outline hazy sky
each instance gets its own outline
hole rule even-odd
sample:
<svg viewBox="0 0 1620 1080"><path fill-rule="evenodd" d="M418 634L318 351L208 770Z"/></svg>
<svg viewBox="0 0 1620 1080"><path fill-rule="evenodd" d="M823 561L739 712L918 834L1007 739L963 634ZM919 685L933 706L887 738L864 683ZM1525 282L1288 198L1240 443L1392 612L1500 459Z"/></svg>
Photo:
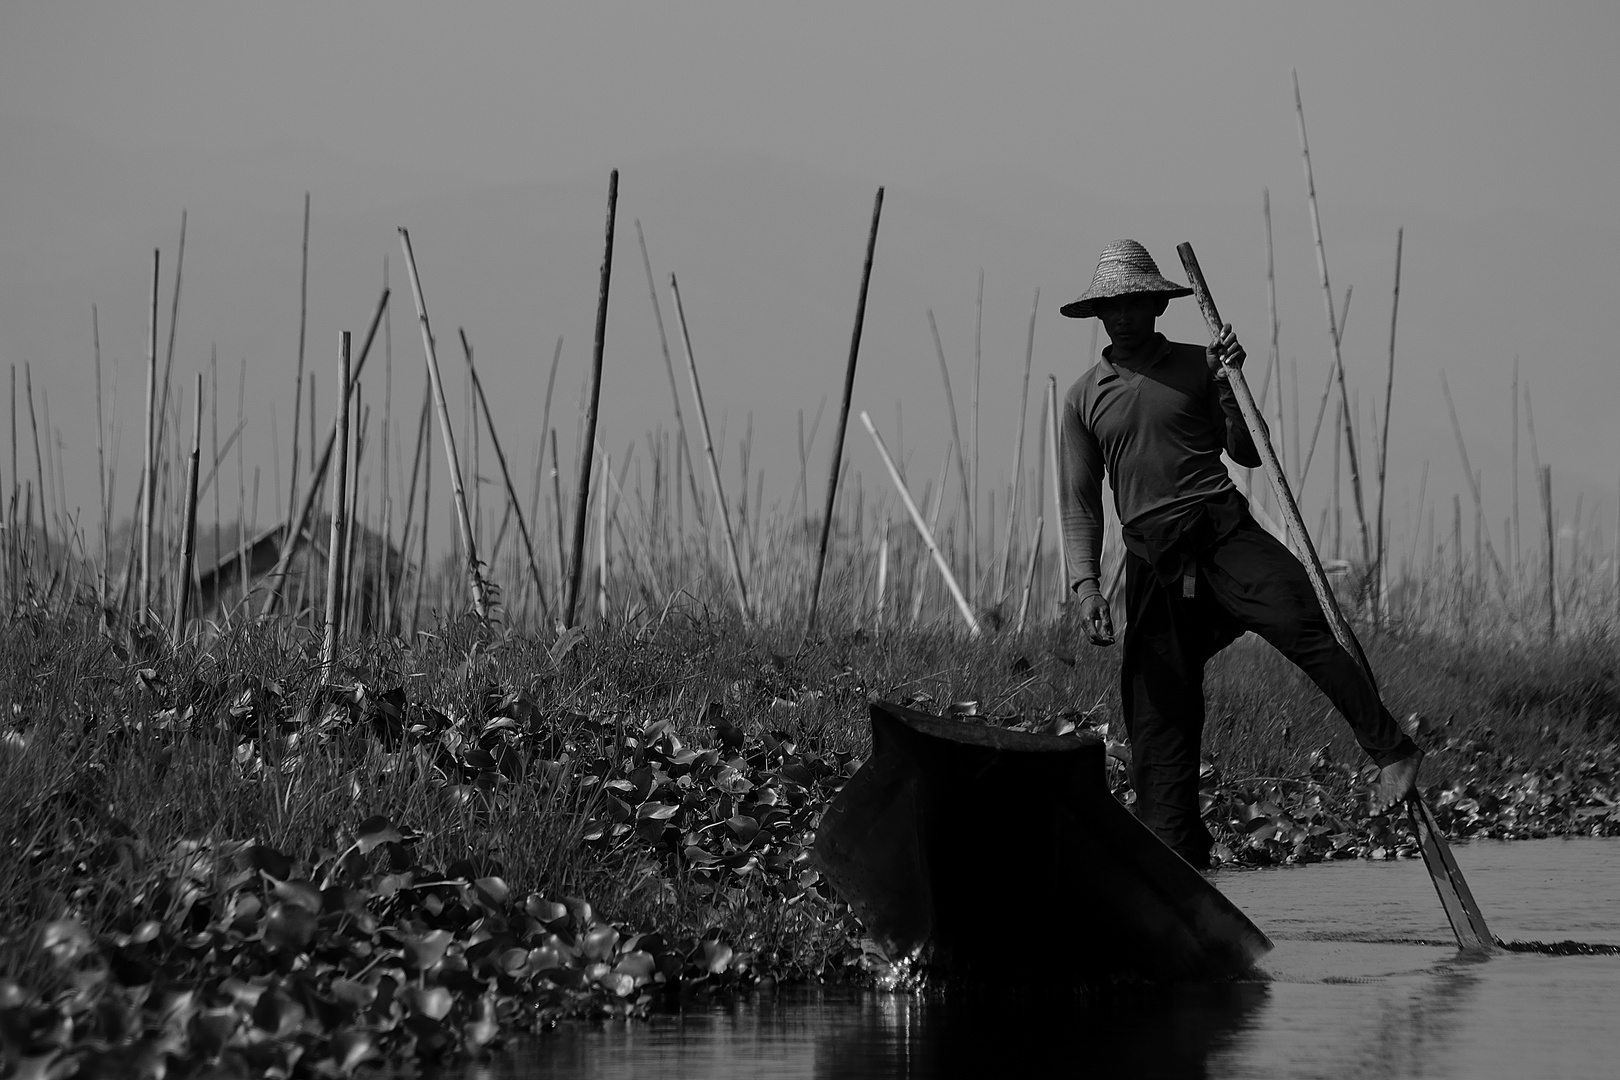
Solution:
<svg viewBox="0 0 1620 1080"><path fill-rule="evenodd" d="M1620 267L1617 5L1469 3L977 4L234 4L7 2L0 18L0 364L29 362L61 432L70 501L94 504L94 394L90 391L89 304L100 305L104 356L118 374L124 492L132 491L150 250L163 247L165 314L179 212L191 212L175 373L183 387L219 344L223 411L233 410L237 364L248 359L248 456L270 476L269 404L287 457L297 328L298 220L304 190L314 192L309 365L329 385L335 329L361 331L388 255L402 285L393 225L412 225L443 354L463 321L486 352L504 436L527 461L552 339L570 339L556 407L565 442L588 349L607 169L624 170L604 424L615 447L666 419L668 397L630 218L642 216L660 271L678 268L702 297L715 397L734 446L750 410L777 499L798 470L792 417L838 387L872 190L888 185L869 346L856 401L888 429L903 398L907 456L931 476L946 427L923 308L939 308L963 409L977 269L987 268L986 345L1016 362L987 361L987 412L1010 424L1030 293L1043 287L1035 377L1069 383L1083 367L1091 326L1059 319L1055 308L1088 285L1098 246L1123 234L1141 237L1176 277L1175 241L1194 239L1224 307L1258 361L1267 353L1261 189L1274 203L1284 359L1298 362L1304 411L1313 413L1328 352L1293 110L1290 69L1302 82L1335 293L1354 285L1345 356L1368 413L1386 361L1395 228L1408 228L1391 507L1410 500L1424 459L1446 504L1460 477L1437 375L1448 375L1497 521L1506 511L1510 368L1516 354L1534 394L1540 457L1554 464L1560 492L1590 489L1612 521L1620 439L1611 414L1620 389L1607 317ZM394 321L400 412L414 417L421 373L404 289ZM881 481L864 432L853 422L848 443L872 485ZM1202 333L1190 307L1166 327L1184 338Z"/></svg>

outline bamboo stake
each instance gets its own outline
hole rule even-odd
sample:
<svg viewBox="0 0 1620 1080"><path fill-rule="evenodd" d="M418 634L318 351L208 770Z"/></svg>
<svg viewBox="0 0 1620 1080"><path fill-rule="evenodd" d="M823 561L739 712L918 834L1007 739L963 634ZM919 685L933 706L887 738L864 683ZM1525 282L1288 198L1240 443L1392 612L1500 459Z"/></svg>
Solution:
<svg viewBox="0 0 1620 1080"><path fill-rule="evenodd" d="M1021 599L1015 632L1020 635L1024 631L1040 550L1044 526L1044 516L1038 516L1035 529L1035 541L1030 552L1025 575L1025 581Z"/></svg>
<svg viewBox="0 0 1620 1080"><path fill-rule="evenodd" d="M348 507L346 487L348 479L349 421L349 396L351 387L350 336L349 331L342 331L340 337L337 396L337 419L335 427L335 466L333 473L331 520L326 587L324 632L321 673L323 681L329 681L333 672L341 626L344 585L345 517Z"/></svg>
<svg viewBox="0 0 1620 1080"><path fill-rule="evenodd" d="M432 454L428 453L423 456L423 509L420 530L420 545L417 576L413 589L411 613L409 627L409 638L414 641L417 631L420 614L422 595L428 571L428 536L430 520L431 494L431 470Z"/></svg>
<svg viewBox="0 0 1620 1080"><path fill-rule="evenodd" d="M942 576L972 636L977 637L981 632L981 627L935 540L932 531L922 517L884 443L867 413L863 411L860 415L896 488L905 507Z"/></svg>
<svg viewBox="0 0 1620 1080"><path fill-rule="evenodd" d="M1358 460L1351 420L1341 350L1341 334L1334 314L1332 296L1321 229L1319 211L1307 140L1303 107L1296 70L1294 74L1294 86L1302 150L1315 243L1327 310L1334 357L1334 369L1337 379L1346 434L1346 449L1364 564L1370 564L1372 560L1370 540Z"/></svg>
<svg viewBox="0 0 1620 1080"><path fill-rule="evenodd" d="M745 626L752 628L756 624L749 604L744 578L712 440L684 311L675 274L670 274L670 286L680 338L684 348L695 408L702 436L708 469L726 545L738 605Z"/></svg>
<svg viewBox="0 0 1620 1080"><path fill-rule="evenodd" d="M287 508L287 521L294 521L297 504L299 452L298 454L299 415L302 404L302 392L304 380L307 307L308 259L310 214L310 193L305 191L302 238L300 298L300 327L295 376L295 408L292 430L292 456ZM283 540L291 546L296 546L296 538L288 537ZM314 415L313 390L312 384L311 423Z"/></svg>
<svg viewBox="0 0 1620 1080"><path fill-rule="evenodd" d="M1240 368L1227 366L1228 379L1289 525L1297 538L1307 573L1337 641L1359 664L1369 684L1377 691L1372 669L1335 599L1283 474L1279 461ZM1428 870L1462 949L1486 952L1494 950L1495 941L1425 802L1416 796L1408 804L1414 830L1419 834ZM1212 336L1219 336L1222 324L1190 243L1177 246L1191 285Z"/></svg>
<svg viewBox="0 0 1620 1080"><path fill-rule="evenodd" d="M982 327L984 272L981 267L978 277L975 329L975 358L973 392L971 401L972 475L971 487L974 515L970 522L976 521L981 497L980 474L980 396L982 361ZM970 593L976 602L981 598L979 556L979 533L975 527L970 533Z"/></svg>
<svg viewBox="0 0 1620 1080"><path fill-rule="evenodd" d="M1475 473L1470 465L1463 436L1444 372L1440 374L1441 384L1465 473L1476 509L1483 514L1482 494ZM1485 547L1490 557L1505 600L1507 576L1505 570L1488 538L1486 538Z"/></svg>
<svg viewBox="0 0 1620 1080"><path fill-rule="evenodd" d="M605 625L608 619L607 566L608 504L608 484L604 482L599 485L598 503L597 576L596 584L598 617L601 625ZM604 455L600 467L604 477L611 477L611 457Z"/></svg>
<svg viewBox="0 0 1620 1080"><path fill-rule="evenodd" d="M276 564L268 576L269 590L260 613L261 619L273 615L279 606L281 587L301 537L309 529L313 508L330 462L338 432L335 422L322 453L313 466L309 490L304 494L301 504L287 520ZM354 363L351 378L357 380L362 372L378 329L387 310L391 294L386 286L380 296L358 358ZM423 319L424 334L428 333L424 314Z"/></svg>
<svg viewBox="0 0 1620 1080"><path fill-rule="evenodd" d="M561 619L565 626L573 627L583 571L591 466L598 420L606 323L610 289L618 191L618 172L615 168L610 174L605 230L604 256L602 260L588 404L583 415L584 428L579 459L579 479L575 497L573 538L567 590Z"/></svg>
<svg viewBox="0 0 1620 1080"><path fill-rule="evenodd" d="M1513 425L1511 444L1512 468L1512 525L1513 529L1512 544L1506 553L1512 563L1516 586L1522 565L1522 545L1520 525L1519 476L1519 356L1515 354L1512 372L1512 405L1511 409Z"/></svg>
<svg viewBox="0 0 1620 1080"><path fill-rule="evenodd" d="M1375 564L1374 595L1375 600L1374 611L1380 617L1385 614L1388 590L1387 579L1386 496L1389 434L1393 399L1396 338L1404 228L1400 227L1397 232L1397 239L1390 330L1389 358L1378 464L1377 543L1377 559Z"/></svg>
<svg viewBox="0 0 1620 1080"><path fill-rule="evenodd" d="M98 605L104 613L107 601L107 565L110 536L104 439L105 431L102 407L102 369L99 336L99 318L96 305L92 303L92 315L97 416L97 449L100 517L101 521L101 552L97 591Z"/></svg>
<svg viewBox="0 0 1620 1080"><path fill-rule="evenodd" d="M513 484L505 456L498 439L489 406L474 364L473 353L464 331L458 329L472 384L483 413L486 428L500 468L508 499L508 509L515 515L520 535L523 542L533 584L540 601L543 618L549 622L550 618L549 602L538 570L530 530L522 514L517 493Z"/></svg>
<svg viewBox="0 0 1620 1080"><path fill-rule="evenodd" d="M680 404L680 397L653 273L641 223L638 217L635 222L638 242L641 251L663 359L669 383L677 428L677 475L683 456L687 465L686 473L694 508L701 529L706 527L703 517L702 504L691 462L690 443Z"/></svg>
<svg viewBox="0 0 1620 1080"><path fill-rule="evenodd" d="M1057 541L1060 586L1057 596L1059 609L1070 594L1070 574L1067 559L1066 538L1061 507L1061 475L1059 463L1059 439L1060 435L1057 396L1057 386L1055 376L1049 374L1048 399L1048 444L1049 464L1053 486L1054 516L1058 524Z"/></svg>
<svg viewBox="0 0 1620 1080"><path fill-rule="evenodd" d="M487 619L490 613L486 587L477 556L448 407L436 354L436 350L408 231L402 226L399 231L419 320L421 335L445 451L467 570L470 580L474 609L480 620Z"/></svg>
<svg viewBox="0 0 1620 1080"><path fill-rule="evenodd" d="M1555 642L1557 637L1557 605L1555 549L1556 543L1556 533L1552 502L1551 479L1551 465L1543 465L1540 470L1540 483L1546 534L1547 635L1549 644Z"/></svg>
<svg viewBox="0 0 1620 1080"><path fill-rule="evenodd" d="M970 472L965 459L947 364L933 312L929 308L928 318L945 391L948 412L951 424L952 442L955 449L961 486L962 507L965 515L968 535L974 535L973 521L974 511Z"/></svg>
<svg viewBox="0 0 1620 1080"><path fill-rule="evenodd" d="M141 556L141 581L137 620L143 623L149 620L153 584L152 573L152 535L154 524L156 489L155 481L157 444L156 417L156 348L158 285L160 252L154 248L148 335L148 365L147 380L145 458L142 483Z"/></svg>
<svg viewBox="0 0 1620 1080"><path fill-rule="evenodd" d="M1034 338L1040 290L1036 288L1029 321L1018 430L1012 481L1012 489L1007 506L1007 524L1006 540L1003 549L998 586L998 601L1005 598L1008 586L1008 574L1019 503L1027 419L1029 385L1032 363Z"/></svg>
<svg viewBox="0 0 1620 1080"><path fill-rule="evenodd" d="M554 519L556 538L556 559L558 587L560 591L566 590L567 568L563 513L563 501L560 486L560 465L556 432L554 428L549 431L553 463L551 472Z"/></svg>
<svg viewBox="0 0 1620 1080"><path fill-rule="evenodd" d="M195 388L193 441L189 457L186 484L185 518L182 533L182 554L180 564L179 598L174 615L173 638L177 648L186 638L188 623L188 609L192 599L193 569L195 564L197 507L201 438L202 404L202 376L200 372L196 375Z"/></svg>
<svg viewBox="0 0 1620 1080"><path fill-rule="evenodd" d="M873 620L873 630L881 630L884 618L887 587L889 555L889 521L886 515L880 529L879 550L879 559Z"/></svg>
<svg viewBox="0 0 1620 1080"><path fill-rule="evenodd" d="M862 333L872 267L885 189L880 186L875 197L842 396L838 424L834 438L825 513L823 519L801 647L814 631L828 543L830 537L844 443Z"/></svg>
<svg viewBox="0 0 1620 1080"><path fill-rule="evenodd" d="M939 480L934 486L928 520L929 534L937 533L938 524L951 457L951 447L947 446L942 457L942 463ZM914 628L918 625L926 593L928 560L918 558L912 592L912 606L910 616L910 625Z"/></svg>
<svg viewBox="0 0 1620 1080"><path fill-rule="evenodd" d="M29 413L30 425L36 460L36 470L39 482L41 521L44 544L44 565L48 581L54 576L53 562L50 551L50 534L49 525L50 519L47 509L47 489L44 477L44 468L39 439L38 428L31 381L31 364L25 363L24 367L26 395Z"/></svg>

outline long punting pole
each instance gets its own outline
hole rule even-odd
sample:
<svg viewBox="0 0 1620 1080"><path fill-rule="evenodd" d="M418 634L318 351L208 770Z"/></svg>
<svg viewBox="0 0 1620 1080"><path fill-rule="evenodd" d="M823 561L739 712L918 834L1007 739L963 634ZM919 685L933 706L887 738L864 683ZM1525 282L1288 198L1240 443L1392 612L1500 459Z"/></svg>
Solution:
<svg viewBox="0 0 1620 1080"><path fill-rule="evenodd" d="M601 267L598 305L594 339L591 378L580 457L580 468L573 515L573 535L566 598L562 614L565 627L573 627L582 579L585 550L590 477L598 420L606 323L611 279L619 173L615 168L610 174L605 230L604 256Z"/></svg>
<svg viewBox="0 0 1620 1080"><path fill-rule="evenodd" d="M156 465L156 442L157 344L157 313L160 252L155 249L153 255L153 270L149 309L145 457L142 481L141 506L141 560L140 587L137 621L145 623L149 618L152 589L152 537L154 526L156 485L154 481Z"/></svg>
<svg viewBox="0 0 1620 1080"><path fill-rule="evenodd" d="M341 633L342 595L344 590L345 520L348 509L347 495L349 435L349 397L352 381L349 331L342 331L340 337L335 435L336 458L333 476L330 531L326 586L322 670L323 679L329 679L335 662L337 645Z"/></svg>
<svg viewBox="0 0 1620 1080"><path fill-rule="evenodd" d="M1227 366L1225 372L1287 522L1296 539L1307 574L1335 636L1343 648L1359 662L1370 684L1376 686L1372 669L1331 590L1252 395L1240 367ZM1427 868L1461 947L1469 951L1493 951L1496 944L1427 804L1416 795L1407 804L1412 823L1419 836ZM1219 337L1222 323L1190 243L1177 246L1198 303L1212 336Z"/></svg>
<svg viewBox="0 0 1620 1080"><path fill-rule="evenodd" d="M820 592L831 529L844 443L864 321L871 273L885 189L880 186L875 197L854 325L848 359L838 423L834 436L827 494L803 635L803 640L808 640L815 627Z"/></svg>
<svg viewBox="0 0 1620 1080"><path fill-rule="evenodd" d="M521 537L523 541L533 584L540 601L543 619L549 623L550 617L549 602L538 569L529 528L524 519L518 496L512 481L505 456L496 434L491 413L474 362L473 353L464 331L460 331L461 340L472 383L482 410L491 441L501 472L511 511L515 515Z"/></svg>
<svg viewBox="0 0 1620 1080"><path fill-rule="evenodd" d="M479 565L448 408L432 333L408 232L402 226L399 231L415 302L427 366L444 444L463 548L466 558L475 612L480 619L488 619L489 606L485 582Z"/></svg>
<svg viewBox="0 0 1620 1080"><path fill-rule="evenodd" d="M196 531L202 416L202 376L200 372L196 375L195 389L193 442L187 467L185 515L182 536L182 554L180 568L179 597L173 619L173 636L176 647L185 640L188 623L188 610L192 597L196 544Z"/></svg>
<svg viewBox="0 0 1620 1080"><path fill-rule="evenodd" d="M972 636L980 636L981 627L935 540L932 532L908 490L882 439L867 413L863 411L860 418L867 429L912 521L918 530L920 536L939 569L948 589L960 612Z"/></svg>
<svg viewBox="0 0 1620 1080"><path fill-rule="evenodd" d="M269 587L261 612L261 618L273 615L279 606L281 587L296 552L299 539L310 526L314 505L330 462L337 435L336 422L310 476L310 485L294 515L286 522L276 564L268 576ZM390 300L390 290L384 287L373 315L358 358L354 361L351 379L357 379L361 373ZM239 562L239 579L243 584L245 596L248 577L246 563Z"/></svg>
<svg viewBox="0 0 1620 1080"><path fill-rule="evenodd" d="M1316 250L1326 305L1334 357L1334 369L1340 393L1341 412L1345 425L1346 451L1358 524L1363 563L1372 564L1372 552L1353 426L1341 352L1341 334L1334 311L1313 175L1307 140L1302 100L1296 71L1293 78L1300 136Z"/></svg>
<svg viewBox="0 0 1620 1080"><path fill-rule="evenodd" d="M749 602L732 524L730 520L696 367L683 307L675 274L670 274L670 288L679 332L684 349L697 417L702 434L707 465L722 526L739 609L745 626L754 627L754 618Z"/></svg>

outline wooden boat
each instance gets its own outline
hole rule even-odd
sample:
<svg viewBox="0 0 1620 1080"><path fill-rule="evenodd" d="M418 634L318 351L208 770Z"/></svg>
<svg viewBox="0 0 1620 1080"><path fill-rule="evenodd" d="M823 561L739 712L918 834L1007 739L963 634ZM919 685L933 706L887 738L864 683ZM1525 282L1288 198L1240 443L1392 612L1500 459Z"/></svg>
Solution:
<svg viewBox="0 0 1620 1080"><path fill-rule="evenodd" d="M926 714L886 703L871 705L873 754L824 812L813 851L819 867L891 958L910 955L934 972L963 976L1091 982L1130 979L1159 981L1218 977L1247 971L1273 944L1239 909L1120 805L1105 786L1104 742L1092 734L1061 737L1014 731Z"/></svg>

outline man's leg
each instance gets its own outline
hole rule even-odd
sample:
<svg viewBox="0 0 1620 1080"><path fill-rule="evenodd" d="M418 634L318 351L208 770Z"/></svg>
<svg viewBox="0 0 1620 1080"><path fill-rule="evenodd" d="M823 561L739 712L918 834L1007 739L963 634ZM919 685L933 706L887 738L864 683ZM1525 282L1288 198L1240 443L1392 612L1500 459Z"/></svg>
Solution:
<svg viewBox="0 0 1620 1080"><path fill-rule="evenodd" d="M1358 663L1335 639L1301 562L1282 544L1250 519L1206 553L1200 563L1215 599L1242 625L1265 639L1309 676L1348 721L1360 745L1381 768L1417 754L1417 746L1404 735Z"/></svg>
<svg viewBox="0 0 1620 1080"><path fill-rule="evenodd" d="M1198 632L1195 608L1158 583L1146 561L1126 554L1126 623L1121 673L1123 714L1132 755L1131 770L1136 816L1164 842L1195 867L1205 868L1213 841L1202 821L1199 803L1200 742L1204 718L1203 672L1207 655L1203 643L1209 634Z"/></svg>

